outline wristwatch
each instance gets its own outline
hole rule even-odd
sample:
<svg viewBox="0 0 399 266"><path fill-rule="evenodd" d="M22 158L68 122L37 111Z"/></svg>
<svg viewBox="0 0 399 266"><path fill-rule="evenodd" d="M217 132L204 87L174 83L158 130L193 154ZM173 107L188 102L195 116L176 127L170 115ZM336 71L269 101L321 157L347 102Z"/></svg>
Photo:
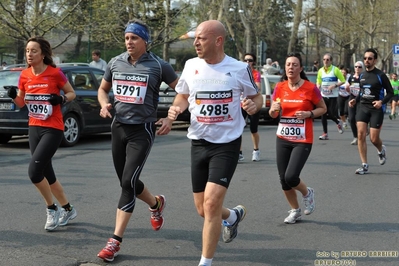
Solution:
<svg viewBox="0 0 399 266"><path fill-rule="evenodd" d="M314 118L314 114L313 111L310 111L311 115L310 113L310 118Z"/></svg>

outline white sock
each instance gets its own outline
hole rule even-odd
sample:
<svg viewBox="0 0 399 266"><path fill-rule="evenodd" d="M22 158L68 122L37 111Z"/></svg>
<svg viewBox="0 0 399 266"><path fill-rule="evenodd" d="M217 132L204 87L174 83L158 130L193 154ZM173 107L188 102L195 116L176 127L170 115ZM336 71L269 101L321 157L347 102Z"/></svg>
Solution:
<svg viewBox="0 0 399 266"><path fill-rule="evenodd" d="M213 258L207 259L209 258L205 258L202 254L201 259L199 265L202 265L211 266Z"/></svg>
<svg viewBox="0 0 399 266"><path fill-rule="evenodd" d="M235 223L237 219L237 215L235 211L230 209L229 208L230 214L229 216L225 221L231 225Z"/></svg>

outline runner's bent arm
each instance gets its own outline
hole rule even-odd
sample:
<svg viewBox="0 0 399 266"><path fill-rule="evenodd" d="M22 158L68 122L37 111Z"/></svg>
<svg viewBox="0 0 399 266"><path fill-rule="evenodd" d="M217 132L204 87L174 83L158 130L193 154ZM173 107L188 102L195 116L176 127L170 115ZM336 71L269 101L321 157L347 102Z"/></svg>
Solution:
<svg viewBox="0 0 399 266"><path fill-rule="evenodd" d="M108 82L103 79L98 90L98 100L102 109L103 107L107 106L108 103L109 105L109 97L108 95L111 88L112 84L111 82Z"/></svg>
<svg viewBox="0 0 399 266"><path fill-rule="evenodd" d="M177 93L174 100L172 105L169 109L168 114L168 118L172 120L176 120L177 116L183 112L188 108L189 104L188 100L189 94L181 94Z"/></svg>
<svg viewBox="0 0 399 266"><path fill-rule="evenodd" d="M391 83L388 78L389 77L383 76L382 79L382 85L384 89L385 87L386 94L384 98L382 100L382 104L387 104L394 95L393 88Z"/></svg>
<svg viewBox="0 0 399 266"><path fill-rule="evenodd" d="M254 95L248 96L246 98L250 99L255 103L256 109L252 114L254 114L258 112L262 107L263 103L263 99L262 95L258 92L258 93ZM242 106L244 110L248 112L248 107L246 101L244 101Z"/></svg>
<svg viewBox="0 0 399 266"><path fill-rule="evenodd" d="M101 117L105 118L107 117L112 118L112 116L109 111L112 107L112 105L113 104L109 103L109 97L108 95L110 90L112 86L112 83L102 79L102 81L98 90L98 100L100 104L101 107L100 114Z"/></svg>
<svg viewBox="0 0 399 266"><path fill-rule="evenodd" d="M171 129L174 121L167 116L164 118L160 118L155 124L160 126L156 133L158 134L156 135L165 135L169 133ZM178 82L179 78L177 78L177 79L167 85L173 89L175 89L175 87Z"/></svg>

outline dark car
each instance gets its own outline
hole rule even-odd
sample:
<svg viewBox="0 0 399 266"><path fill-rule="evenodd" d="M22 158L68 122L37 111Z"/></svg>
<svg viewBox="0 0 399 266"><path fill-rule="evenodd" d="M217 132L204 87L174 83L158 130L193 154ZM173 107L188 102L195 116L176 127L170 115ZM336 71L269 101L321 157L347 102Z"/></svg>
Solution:
<svg viewBox="0 0 399 266"><path fill-rule="evenodd" d="M168 114L169 107L171 106L176 95L176 91L172 88L168 86L165 82L162 82L160 86L159 99L157 114L158 119L159 118L163 118L167 116ZM190 116L191 116L190 112L186 109L184 112L177 117L176 121L186 122L190 123Z"/></svg>
<svg viewBox="0 0 399 266"><path fill-rule="evenodd" d="M65 65L60 67L68 79L75 91L76 97L73 101L69 102L62 106L63 119L65 124L64 135L61 145L68 147L75 145L81 136L90 134L110 132L111 119L104 119L99 116L100 105L97 99L97 91L101 82L104 72L103 70L87 66L75 66ZM0 143L5 144L15 135L28 135L28 111L26 107L18 108L7 95L7 91L3 88L10 85L17 86L20 74L24 68L13 68L0 71ZM109 100L113 101L113 96L111 91Z"/></svg>

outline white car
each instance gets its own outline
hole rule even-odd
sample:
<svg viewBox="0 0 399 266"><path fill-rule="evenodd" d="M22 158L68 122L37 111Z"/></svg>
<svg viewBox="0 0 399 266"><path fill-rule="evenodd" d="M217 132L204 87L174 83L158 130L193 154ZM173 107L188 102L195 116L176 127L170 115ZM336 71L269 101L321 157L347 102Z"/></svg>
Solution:
<svg viewBox="0 0 399 266"><path fill-rule="evenodd" d="M277 83L281 81L281 75L261 75L261 91L263 98L263 104L260 113L260 120L264 120L265 121L274 123L278 123L278 118L272 119L274 118L271 118L268 112L271 105L271 97L274 89Z"/></svg>

